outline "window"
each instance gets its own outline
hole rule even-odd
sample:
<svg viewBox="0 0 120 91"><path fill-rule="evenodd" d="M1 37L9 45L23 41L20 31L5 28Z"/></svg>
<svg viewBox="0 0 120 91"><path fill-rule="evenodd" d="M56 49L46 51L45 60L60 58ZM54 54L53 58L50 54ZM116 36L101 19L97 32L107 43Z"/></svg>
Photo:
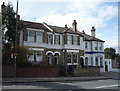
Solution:
<svg viewBox="0 0 120 91"><path fill-rule="evenodd" d="M100 57L100 66L103 66L103 57Z"/></svg>
<svg viewBox="0 0 120 91"><path fill-rule="evenodd" d="M96 41L95 46L95 50L98 50L98 43Z"/></svg>
<svg viewBox="0 0 120 91"><path fill-rule="evenodd" d="M52 63L52 54L50 53L48 53L47 58L47 63L50 64Z"/></svg>
<svg viewBox="0 0 120 91"><path fill-rule="evenodd" d="M93 57L91 57L91 66L93 66Z"/></svg>
<svg viewBox="0 0 120 91"><path fill-rule="evenodd" d="M67 37L67 44L73 45L72 44L72 37L73 36L69 35Z"/></svg>
<svg viewBox="0 0 120 91"><path fill-rule="evenodd" d="M42 61L43 51L35 51L30 55L28 60L34 62L41 62Z"/></svg>
<svg viewBox="0 0 120 91"><path fill-rule="evenodd" d="M102 50L102 43L100 43L100 45L99 49Z"/></svg>
<svg viewBox="0 0 120 91"><path fill-rule="evenodd" d="M36 42L42 42L42 32L38 31L36 33Z"/></svg>
<svg viewBox="0 0 120 91"><path fill-rule="evenodd" d="M98 57L96 57L96 66L98 66Z"/></svg>
<svg viewBox="0 0 120 91"><path fill-rule="evenodd" d="M67 56L68 63L72 63L72 54L70 53L68 53Z"/></svg>
<svg viewBox="0 0 120 91"><path fill-rule="evenodd" d="M74 45L78 45L78 36L73 36L73 43Z"/></svg>
<svg viewBox="0 0 120 91"><path fill-rule="evenodd" d="M28 41L33 42L35 42L35 31L31 30L29 30L28 33Z"/></svg>
<svg viewBox="0 0 120 91"><path fill-rule="evenodd" d="M60 35L55 35L55 44L60 45Z"/></svg>
<svg viewBox="0 0 120 91"><path fill-rule="evenodd" d="M86 56L85 61L85 65L88 66L88 58Z"/></svg>
<svg viewBox="0 0 120 91"><path fill-rule="evenodd" d="M91 50L93 50L92 41L91 43Z"/></svg>
<svg viewBox="0 0 120 91"><path fill-rule="evenodd" d="M52 34L48 34L48 44L53 44L53 35Z"/></svg>
<svg viewBox="0 0 120 91"><path fill-rule="evenodd" d="M58 64L58 56L60 56L56 53L54 56L54 59L53 64Z"/></svg>
<svg viewBox="0 0 120 91"><path fill-rule="evenodd" d="M73 53L73 63L77 63L78 59L78 54L77 53Z"/></svg>
<svg viewBox="0 0 120 91"><path fill-rule="evenodd" d="M87 42L85 42L85 47L87 50L88 47Z"/></svg>

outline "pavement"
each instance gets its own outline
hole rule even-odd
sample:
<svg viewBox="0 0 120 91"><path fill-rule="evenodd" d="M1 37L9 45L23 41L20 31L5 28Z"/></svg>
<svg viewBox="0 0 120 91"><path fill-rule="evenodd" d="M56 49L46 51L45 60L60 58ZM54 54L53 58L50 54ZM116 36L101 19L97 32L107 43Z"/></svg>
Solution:
<svg viewBox="0 0 120 91"><path fill-rule="evenodd" d="M15 78L2 78L2 82L5 83L17 83L32 82L53 82L68 81L83 81L94 80L98 80L113 79L117 79L115 80L120 79L120 73L116 72L103 72L105 73L100 73L100 76L88 77L39 77L25 78L17 78L19 77Z"/></svg>
<svg viewBox="0 0 120 91"><path fill-rule="evenodd" d="M39 77L31 78L3 78L2 81L4 83L19 83L32 82L55 82L68 81L85 81L96 80L100 80L111 79L111 77L95 76L97 77L41 77L37 78Z"/></svg>

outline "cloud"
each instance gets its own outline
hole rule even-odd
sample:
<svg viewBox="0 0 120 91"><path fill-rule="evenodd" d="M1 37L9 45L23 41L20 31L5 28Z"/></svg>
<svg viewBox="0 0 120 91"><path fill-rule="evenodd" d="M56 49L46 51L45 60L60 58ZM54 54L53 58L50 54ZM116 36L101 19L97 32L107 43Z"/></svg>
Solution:
<svg viewBox="0 0 120 91"><path fill-rule="evenodd" d="M67 22L68 26L71 26L72 24L72 20L76 19L78 24L78 29L80 30L84 29L87 33L90 33L90 30L92 26L95 26L97 28L105 28L103 27L107 26L107 21L116 16L117 16L117 7L108 5L101 5L103 2L103 0L89 0L91 1L87 0L71 0L69 6L67 6L65 10L68 13L62 14L56 11L49 14L49 15L42 17L39 18L35 21L40 22L45 22L49 24L53 24L59 26L64 26Z"/></svg>

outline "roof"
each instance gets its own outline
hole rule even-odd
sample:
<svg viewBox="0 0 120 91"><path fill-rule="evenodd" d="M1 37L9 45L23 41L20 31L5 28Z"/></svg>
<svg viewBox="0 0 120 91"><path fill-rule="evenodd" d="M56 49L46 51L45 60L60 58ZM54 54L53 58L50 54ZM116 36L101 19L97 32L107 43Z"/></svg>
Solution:
<svg viewBox="0 0 120 91"><path fill-rule="evenodd" d="M73 31L73 29L71 28L60 27L58 26L49 25L45 23L39 23L27 21L22 20L24 27L29 28L42 29L49 32L51 31L46 27L45 28L44 24L48 26L49 28L53 30L53 32L60 33L67 33L76 34L82 36L83 36L85 41L95 41L106 42L102 40L91 36L87 34L81 32L77 30L77 32Z"/></svg>
<svg viewBox="0 0 120 91"><path fill-rule="evenodd" d="M78 33L80 33L84 36L84 40L87 41L94 41L105 42L105 41L95 37L89 35L81 32Z"/></svg>
<svg viewBox="0 0 120 91"><path fill-rule="evenodd" d="M22 22L24 26L24 27L29 28L41 29L49 31L42 23L38 23L27 21L23 21L22 19Z"/></svg>

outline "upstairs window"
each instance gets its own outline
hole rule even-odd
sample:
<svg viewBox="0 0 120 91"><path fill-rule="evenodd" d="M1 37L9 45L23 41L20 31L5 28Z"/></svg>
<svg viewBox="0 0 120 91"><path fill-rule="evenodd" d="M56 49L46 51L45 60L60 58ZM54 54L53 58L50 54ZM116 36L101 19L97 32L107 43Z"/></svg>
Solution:
<svg viewBox="0 0 120 91"><path fill-rule="evenodd" d="M37 31L36 34L36 42L42 42L43 36L42 38L43 33L41 31Z"/></svg>
<svg viewBox="0 0 120 91"><path fill-rule="evenodd" d="M73 45L78 45L78 36L73 36Z"/></svg>
<svg viewBox="0 0 120 91"><path fill-rule="evenodd" d="M48 34L47 38L48 40L48 44L53 44L53 35L52 34Z"/></svg>
<svg viewBox="0 0 120 91"><path fill-rule="evenodd" d="M60 45L60 35L55 35L55 44Z"/></svg>
<svg viewBox="0 0 120 91"><path fill-rule="evenodd" d="M67 37L67 43L68 45L72 45L72 37L73 36L69 35Z"/></svg>
<svg viewBox="0 0 120 91"><path fill-rule="evenodd" d="M29 30L28 33L28 41L31 42L35 42L35 31L31 30Z"/></svg>
<svg viewBox="0 0 120 91"><path fill-rule="evenodd" d="M87 42L85 42L85 43L85 47L87 50L88 46Z"/></svg>
<svg viewBox="0 0 120 91"><path fill-rule="evenodd" d="M102 50L102 43L100 43L100 45L99 49Z"/></svg>
<svg viewBox="0 0 120 91"><path fill-rule="evenodd" d="M95 45L95 50L98 50L98 42L96 42Z"/></svg>

